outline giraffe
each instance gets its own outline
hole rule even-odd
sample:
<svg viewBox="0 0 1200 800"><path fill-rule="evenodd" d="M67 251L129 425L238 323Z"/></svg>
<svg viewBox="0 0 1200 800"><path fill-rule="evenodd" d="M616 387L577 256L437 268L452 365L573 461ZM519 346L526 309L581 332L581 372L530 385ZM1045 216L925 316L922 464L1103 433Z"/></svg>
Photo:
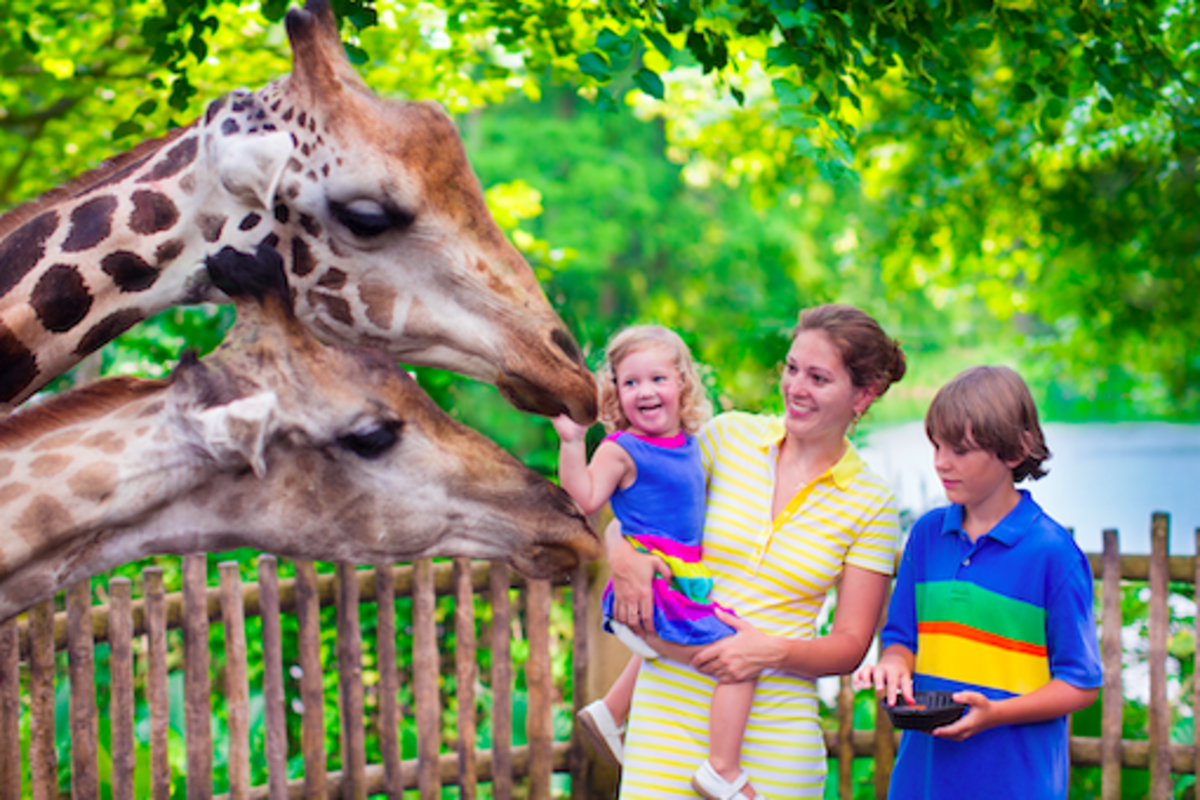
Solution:
<svg viewBox="0 0 1200 800"><path fill-rule="evenodd" d="M435 102L393 102L376 96L354 71L345 55L329 0L311 0L287 13L286 26L293 54L293 71L256 92L237 90L212 102L194 123L142 144L0 218L0 412L9 411L52 379L139 321L173 305L225 300L203 270L204 259L227 248L250 254L263 242L276 248L286 261L298 318L325 342L372 346L405 363L441 367L494 384L519 409L552 416L563 412L584 423L596 418L595 386L578 346L548 302L531 269L494 222L452 120Z"/></svg>
<svg viewBox="0 0 1200 800"><path fill-rule="evenodd" d="M264 245L253 255L227 250L207 260L212 280L236 302L237 320L224 345L204 359L185 358L166 381L112 377L20 409L0 421L0 621L86 577L150 554L216 551L243 546L304 559L383 563L433 556L462 556L506 560L531 577L555 576L598 554L599 542L587 519L566 494L480 434L449 418L391 358L375 350L321 345L295 315L279 255Z"/></svg>

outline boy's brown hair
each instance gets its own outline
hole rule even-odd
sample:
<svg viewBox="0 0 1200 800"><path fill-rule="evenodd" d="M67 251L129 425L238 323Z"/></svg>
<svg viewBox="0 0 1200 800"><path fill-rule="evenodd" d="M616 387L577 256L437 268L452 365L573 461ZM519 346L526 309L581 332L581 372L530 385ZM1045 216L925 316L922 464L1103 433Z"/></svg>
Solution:
<svg viewBox="0 0 1200 800"><path fill-rule="evenodd" d="M1004 462L1021 460L1012 470L1014 483L1029 477L1036 480L1048 473L1041 464L1050 457L1039 422L1037 409L1029 389L1018 373L1004 366L976 366L963 371L940 389L935 396L925 416L925 428L928 437L950 447L969 449L976 447L991 452Z"/></svg>
<svg viewBox="0 0 1200 800"><path fill-rule="evenodd" d="M712 415L712 406L706 395L702 380L688 348L679 335L670 329L656 325L640 325L626 328L615 335L606 348L606 359L597 376L599 391L599 417L607 432L628 429L630 422L621 408L615 374L617 366L629 355L648 349L661 349L669 355L678 372L680 384L680 419L682 431L694 435Z"/></svg>

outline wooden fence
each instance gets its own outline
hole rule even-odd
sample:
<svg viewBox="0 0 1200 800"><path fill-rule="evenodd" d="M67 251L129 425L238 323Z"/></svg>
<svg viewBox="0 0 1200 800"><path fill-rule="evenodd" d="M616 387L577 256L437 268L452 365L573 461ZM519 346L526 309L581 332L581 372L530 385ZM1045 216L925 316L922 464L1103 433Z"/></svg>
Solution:
<svg viewBox="0 0 1200 800"><path fill-rule="evenodd" d="M22 797L22 760L30 773L24 796L48 800L59 796L55 722L55 652L66 650L71 691L69 703L71 796L99 798L98 734L94 647L108 642L110 783L113 799L134 797L134 651L138 651L149 714L149 795L156 799L170 796L171 767L168 761L168 629L182 629L186 734L186 788L189 799L213 796L213 711L209 626L219 621L224 630L224 687L228 733L228 798L398 796L414 787L423 800L440 797L442 785L458 785L461 798L475 798L479 783L490 783L493 798L550 798L553 772L570 773L572 798L611 796L612 785L573 732L569 743L553 740L550 636L553 587L546 581L525 581L501 564L461 560L359 570L339 564L334 575L318 575L310 562L295 562L295 578L280 581L274 557L260 557L257 584L242 584L237 563L221 563L219 587L207 587L205 556L185 556L181 594L165 594L161 569L143 571L143 597L133 601L129 579L111 579L108 605L93 607L87 581L67 591L63 613L48 600L0 629L0 800ZM1102 737L1071 737L1072 765L1102 767L1102 797L1119 798L1122 769L1149 769L1151 798L1172 797L1173 775L1197 773L1200 744L1171 744L1166 672L1169 582L1200 584L1200 558L1168 556L1168 516L1153 515L1151 556L1120 556L1116 531L1104 532L1104 553L1090 556L1100 592L1105 682ZM1121 581L1149 581L1150 738L1122 741ZM874 758L875 796L885 797L898 736L879 713L874 730L854 730L854 695L845 677L837 701L837 728L825 734L841 796L852 797L854 758ZM281 613L296 616L303 778L288 780ZM457 702L456 753L442 753L439 666L442 660L434 613L438 594L453 596L455 642L452 681ZM412 690L418 734L416 758L401 761L396 598L412 597ZM320 662L320 606L337 608L336 658L341 770L327 772L324 674L330 666ZM491 648L492 748L476 751L476 594L485 596L493 611L485 645ZM572 686L588 687L589 637L595 630L588 570L582 567L572 576ZM358 618L361 603L375 603L378 681L370 723L378 734L382 763L366 764L362 635ZM245 620L261 616L265 743L261 752L251 755ZM513 622L522 630L528 700L526 746L512 746ZM17 732L21 715L20 670L26 669L29 749L23 754ZM251 759L267 765L268 784L250 786ZM575 711L589 699L583 689L574 692ZM515 615L509 592L519 588Z"/></svg>

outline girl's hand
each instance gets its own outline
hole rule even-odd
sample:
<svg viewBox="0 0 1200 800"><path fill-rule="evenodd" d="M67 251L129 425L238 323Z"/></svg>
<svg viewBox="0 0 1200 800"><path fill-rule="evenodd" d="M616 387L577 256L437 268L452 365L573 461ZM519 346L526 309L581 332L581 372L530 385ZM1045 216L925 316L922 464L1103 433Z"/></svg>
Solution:
<svg viewBox="0 0 1200 800"><path fill-rule="evenodd" d="M623 538L619 521L613 520L606 529L604 535L613 586L613 619L626 625L637 634L654 634L653 610L654 606L652 585L655 575L671 576L669 569L660 557L639 552Z"/></svg>
<svg viewBox="0 0 1200 800"><path fill-rule="evenodd" d="M563 414L553 418L552 423L560 439L564 443L576 443L585 441L588 427L578 424L567 415Z"/></svg>
<svg viewBox="0 0 1200 800"><path fill-rule="evenodd" d="M735 629L736 633L701 649L692 659L691 666L725 683L742 682L755 679L766 669L776 668L783 663L785 653L779 638L764 633L752 624L740 618L718 610L714 612L718 618Z"/></svg>
<svg viewBox="0 0 1200 800"><path fill-rule="evenodd" d="M981 693L970 691L963 691L953 694L952 699L956 702L969 704L968 710L961 718L950 724L935 729L931 732L933 736L958 741L962 741L995 725L995 706L991 700Z"/></svg>

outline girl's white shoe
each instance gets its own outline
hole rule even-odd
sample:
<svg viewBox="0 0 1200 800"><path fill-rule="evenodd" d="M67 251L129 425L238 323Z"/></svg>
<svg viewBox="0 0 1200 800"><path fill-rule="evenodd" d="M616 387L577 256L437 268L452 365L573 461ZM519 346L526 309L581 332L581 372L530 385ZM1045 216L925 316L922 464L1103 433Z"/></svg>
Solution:
<svg viewBox="0 0 1200 800"><path fill-rule="evenodd" d="M625 624L614 621L609 621L611 632L633 653L649 660L659 659L660 654L655 650L641 637L636 634Z"/></svg>
<svg viewBox="0 0 1200 800"><path fill-rule="evenodd" d="M726 781L711 765L707 758L694 773L691 783L696 792L708 800L734 800L743 796L741 791L749 781L749 774L743 769L734 781ZM769 800L766 796L760 793L756 793L753 800Z"/></svg>
<svg viewBox="0 0 1200 800"><path fill-rule="evenodd" d="M615 766L620 767L623 761L623 739L624 727L618 725L603 700L596 700L580 710L577 716L582 729L597 752Z"/></svg>

